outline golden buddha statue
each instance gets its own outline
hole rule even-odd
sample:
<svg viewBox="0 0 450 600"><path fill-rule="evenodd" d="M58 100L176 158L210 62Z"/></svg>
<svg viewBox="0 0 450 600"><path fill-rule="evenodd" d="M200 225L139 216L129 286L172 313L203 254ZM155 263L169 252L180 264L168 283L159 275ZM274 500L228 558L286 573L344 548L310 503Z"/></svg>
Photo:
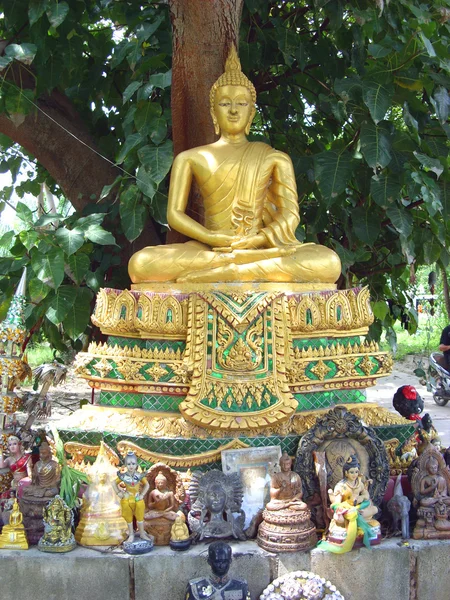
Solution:
<svg viewBox="0 0 450 600"><path fill-rule="evenodd" d="M25 529L23 523L23 517L20 511L17 500L15 498L8 525L4 525L0 538L0 549L14 549L16 550L21 549L25 550L29 547L25 533Z"/></svg>
<svg viewBox="0 0 450 600"><path fill-rule="evenodd" d="M295 232L300 220L295 175L291 160L285 153L275 150L265 143L248 141L246 136L255 115L256 92L253 85L242 72L236 49L232 47L225 68L225 72L212 86L210 94L210 107L216 133L221 136L217 142L188 150L179 154L173 163L168 202L168 222L171 228L193 239L185 243L145 248L133 255L129 263L129 274L133 283L160 282L313 282L334 284L341 272L340 260L333 250L313 243L302 244L297 241ZM205 217L203 225L186 214L189 194L193 178L197 184L203 201Z"/></svg>

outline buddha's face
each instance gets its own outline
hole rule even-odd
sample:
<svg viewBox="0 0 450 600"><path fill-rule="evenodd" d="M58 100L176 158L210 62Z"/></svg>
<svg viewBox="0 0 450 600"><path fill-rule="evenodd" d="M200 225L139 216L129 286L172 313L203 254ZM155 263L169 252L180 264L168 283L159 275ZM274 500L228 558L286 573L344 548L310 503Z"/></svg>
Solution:
<svg viewBox="0 0 450 600"><path fill-rule="evenodd" d="M346 478L352 482L356 481L359 475L359 468L357 467L353 467L349 469L348 469L345 474Z"/></svg>
<svg viewBox="0 0 450 600"><path fill-rule="evenodd" d="M289 472L291 469L292 461L290 457L288 456L283 456L280 460L280 467L282 472Z"/></svg>
<svg viewBox="0 0 450 600"><path fill-rule="evenodd" d="M51 458L51 450L50 450L49 446L43 444L43 445L40 446L39 451L40 460L41 460L45 462L49 461Z"/></svg>
<svg viewBox="0 0 450 600"><path fill-rule="evenodd" d="M212 485L209 491L208 498L207 497L208 502L207 507L214 513L219 513L223 511L225 506L226 499L226 495L224 491L220 485Z"/></svg>
<svg viewBox="0 0 450 600"><path fill-rule="evenodd" d="M242 86L226 85L218 88L216 92L214 107L214 114L221 132L223 132L235 135L244 132L247 126L253 118L254 110L254 106L250 92L246 87Z"/></svg>
<svg viewBox="0 0 450 600"><path fill-rule="evenodd" d="M165 477L157 477L155 480L156 487L159 491L163 491L166 487L167 483L167 481Z"/></svg>
<svg viewBox="0 0 450 600"><path fill-rule="evenodd" d="M438 472L438 463L435 461L429 461L428 464L428 471L430 475L436 475Z"/></svg>

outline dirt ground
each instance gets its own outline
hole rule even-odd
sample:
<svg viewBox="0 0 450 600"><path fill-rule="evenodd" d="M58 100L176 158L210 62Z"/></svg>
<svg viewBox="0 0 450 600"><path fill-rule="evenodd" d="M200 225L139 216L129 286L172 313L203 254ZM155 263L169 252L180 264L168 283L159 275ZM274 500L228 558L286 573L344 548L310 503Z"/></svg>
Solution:
<svg viewBox="0 0 450 600"><path fill-rule="evenodd" d="M444 407L436 405L430 392L420 383L419 379L413 372L420 364L420 357L410 356L404 360L395 362L392 374L379 380L376 386L367 390L367 401L375 402L395 413L392 404L392 397L399 386L408 384L415 386L425 402L424 412L429 412L434 424L441 438L443 446L450 446L450 403ZM58 388L51 388L50 393L52 401L52 415L51 419L56 421L60 418L79 408L81 402L92 401L92 389L87 385L86 381L74 376L72 371L69 372L66 383ZM425 361L425 365L420 365L426 370L427 364Z"/></svg>

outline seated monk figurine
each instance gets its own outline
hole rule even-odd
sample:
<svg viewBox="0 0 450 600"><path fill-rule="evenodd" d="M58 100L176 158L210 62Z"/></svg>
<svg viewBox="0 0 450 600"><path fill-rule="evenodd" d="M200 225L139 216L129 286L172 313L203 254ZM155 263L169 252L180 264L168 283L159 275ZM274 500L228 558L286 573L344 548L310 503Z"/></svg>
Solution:
<svg viewBox="0 0 450 600"><path fill-rule="evenodd" d="M295 176L292 162L286 154L260 142L249 142L246 137L255 114L256 91L253 85L242 72L234 46L226 62L225 72L213 85L210 94L210 107L216 133L221 136L217 142L188 150L179 154L173 163L169 193L167 218L170 227L193 239L185 243L145 248L133 255L129 263L129 274L133 283L158 282L304 282L335 283L341 272L340 260L333 250L313 243L300 244L296 239L295 232L300 220ZM193 178L197 183L204 206L204 225L185 214Z"/></svg>
<svg viewBox="0 0 450 600"><path fill-rule="evenodd" d="M161 471L155 478L155 489L150 492L148 499L147 506L149 510L145 514L145 519L148 520L159 518L164 518L173 522L177 517L177 510L178 506L173 493L168 487L168 483L167 479Z"/></svg>
<svg viewBox="0 0 450 600"><path fill-rule="evenodd" d="M430 456L425 465L428 474L420 481L420 493L422 497L420 501L420 506L426 508L433 507L435 511L435 519L436 517L435 528L439 531L446 531L450 530L450 522L447 517L450 507L450 498L448 494L448 489L446 480L439 473L439 466L438 461L434 456Z"/></svg>
<svg viewBox="0 0 450 600"><path fill-rule="evenodd" d="M266 507L267 510L275 511L287 509L300 511L307 509L307 505L302 500L302 483L299 475L291 470L292 459L285 451L279 461L281 472L274 474L271 479L270 496L270 500Z"/></svg>
<svg viewBox="0 0 450 600"><path fill-rule="evenodd" d="M32 497L43 498L52 498L59 493L60 473L60 466L52 457L51 448L47 442L42 442L39 448L39 454L40 458L38 462L34 465L32 475L32 485L24 489L24 498Z"/></svg>

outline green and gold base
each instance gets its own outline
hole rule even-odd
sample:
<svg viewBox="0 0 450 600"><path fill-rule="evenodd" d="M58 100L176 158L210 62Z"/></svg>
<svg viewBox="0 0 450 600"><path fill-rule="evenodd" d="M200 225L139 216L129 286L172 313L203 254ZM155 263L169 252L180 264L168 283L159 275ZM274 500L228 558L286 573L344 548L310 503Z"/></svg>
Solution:
<svg viewBox="0 0 450 600"><path fill-rule="evenodd" d="M305 290L303 284L215 284L199 286L179 285L177 290L154 284L151 290L135 289L128 291L100 289L92 321L109 337L107 343L92 343L87 352L78 354L75 371L100 393L96 406L79 411L61 426L64 439L97 444L102 433L123 451L125 443L139 445L141 458L150 463L159 460L178 467L211 464L219 460L221 449L281 443L284 451L294 454L300 436L313 425L319 412L342 403L374 426L397 428L406 421L376 406L365 403L365 389L390 372L393 363L390 355L380 351L377 344L361 341L373 319L367 289L333 290L319 288Z"/></svg>

